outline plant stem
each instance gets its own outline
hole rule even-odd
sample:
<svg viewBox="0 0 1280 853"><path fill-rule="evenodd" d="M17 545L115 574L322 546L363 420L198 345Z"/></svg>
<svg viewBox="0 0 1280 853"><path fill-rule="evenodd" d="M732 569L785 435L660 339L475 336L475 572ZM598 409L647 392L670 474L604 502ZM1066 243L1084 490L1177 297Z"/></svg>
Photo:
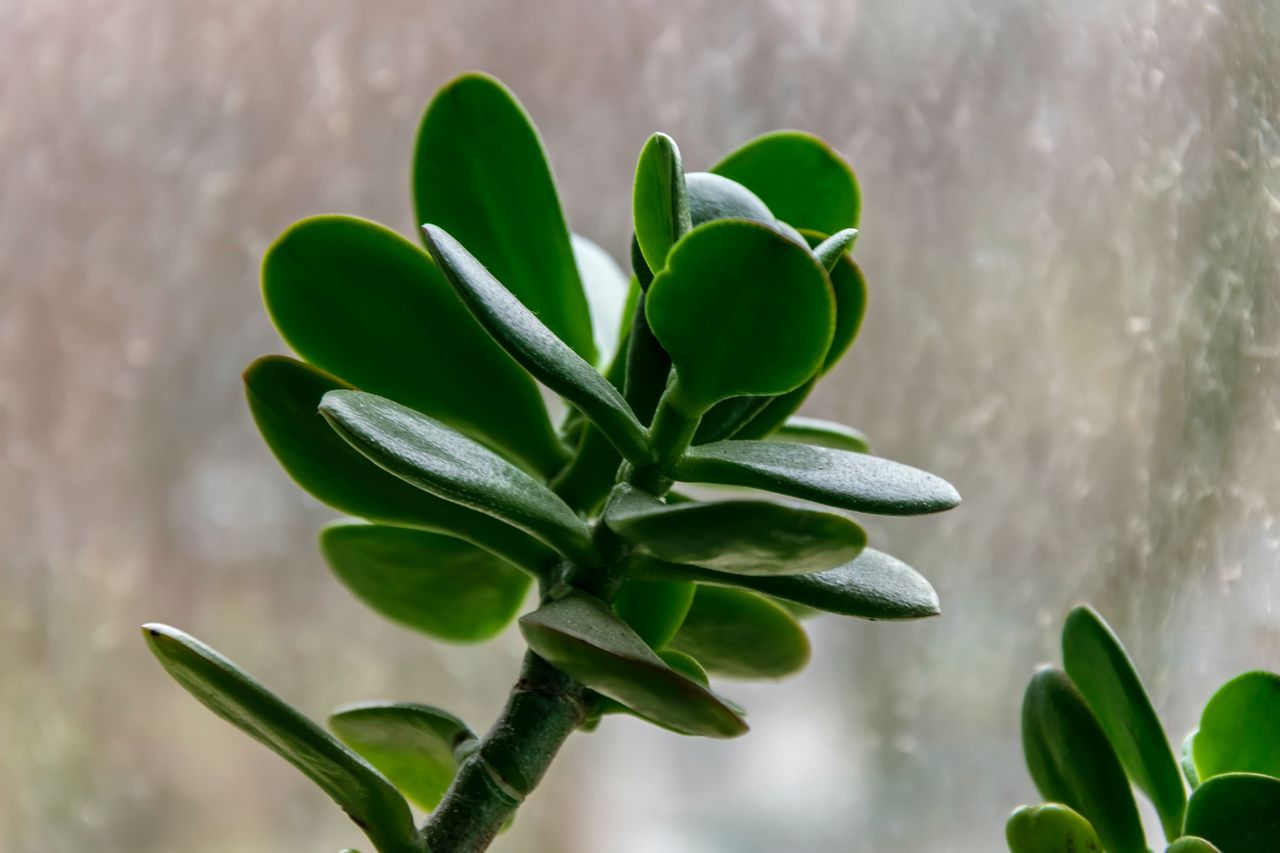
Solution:
<svg viewBox="0 0 1280 853"><path fill-rule="evenodd" d="M586 718L586 688L529 651L525 656L519 680L513 688L504 709L475 752L465 759L446 795L422 831L429 853L479 853L487 848L524 799L538 784L562 744Z"/></svg>

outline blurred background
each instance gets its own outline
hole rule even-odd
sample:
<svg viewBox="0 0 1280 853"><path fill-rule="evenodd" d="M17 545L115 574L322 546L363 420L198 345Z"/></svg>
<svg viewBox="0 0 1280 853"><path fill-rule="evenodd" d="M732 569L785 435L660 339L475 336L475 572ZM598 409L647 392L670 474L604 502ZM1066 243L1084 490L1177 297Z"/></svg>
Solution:
<svg viewBox="0 0 1280 853"><path fill-rule="evenodd" d="M314 717L352 699L428 700L486 728L512 683L521 646L514 629L488 647L444 647L386 623L354 601L324 569L313 536L332 514L295 489L270 457L245 411L239 372L257 354L283 350L260 305L257 271L266 246L297 217L333 210L370 217L412 233L407 170L416 123L433 90L459 71L484 68L509 82L542 128L572 227L623 257L634 159L652 129L673 133L694 170L761 131L792 126L820 133L848 156L863 183L864 213L857 253L872 289L864 334L806 410L864 428L880 453L946 475L966 497L959 511L904 523L872 520L872 539L924 571L943 598L942 618L899 626L818 618L811 667L788 684L724 688L751 708L752 734L734 743L683 739L624 718L572 740L499 852L738 853L896 850L989 853L1002 848L1005 814L1035 796L1021 761L1017 722L1022 687L1036 662L1058 659L1058 626L1072 603L1092 600L1127 641L1177 744L1219 682L1248 667L1280 668L1280 242L1280 6L1267 0L849 0L338 3L334 0L0 0L0 848L12 853L324 851L367 844L334 806L282 761L210 715L166 678L136 633L143 620L169 621L213 643Z"/></svg>

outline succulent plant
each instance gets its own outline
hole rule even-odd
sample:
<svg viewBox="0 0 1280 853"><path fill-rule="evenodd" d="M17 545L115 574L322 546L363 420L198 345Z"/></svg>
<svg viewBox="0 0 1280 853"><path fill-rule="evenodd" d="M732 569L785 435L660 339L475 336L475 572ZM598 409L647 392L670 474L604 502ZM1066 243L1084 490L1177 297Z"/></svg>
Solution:
<svg viewBox="0 0 1280 853"><path fill-rule="evenodd" d="M870 619L913 619L938 613L938 599L927 581L901 561L867 547L867 533L846 512L909 515L947 510L959 502L957 491L939 477L868 454L865 436L849 427L793 416L816 382L848 350L863 320L865 281L850 257L861 203L853 172L829 146L810 134L786 131L755 138L705 173L685 174L675 142L657 133L643 146L635 175L631 281L602 249L568 231L539 137L519 103L497 79L472 73L445 85L425 111L414 157L412 195L426 250L379 224L348 216L317 216L291 226L268 251L262 271L265 305L284 339L302 359L265 356L244 373L249 407L267 445L303 490L349 516L321 531L320 549L337 578L374 611L440 641L470 643L492 639L517 615L536 581L537 605L518 619L529 650L505 708L483 737L447 711L414 702L371 702L338 709L327 733L215 651L173 628L151 624L143 630L160 662L200 701L286 758L339 803L382 853L479 851L509 822L567 737L613 713L629 714L684 735L731 738L747 732L743 708L710 688L709 677L775 679L804 667L810 647L799 616L817 610ZM747 492L697 499L676 484L711 484ZM563 402L564 416L554 423L544 391ZM408 802L433 813L417 827Z"/></svg>
<svg viewBox="0 0 1280 853"><path fill-rule="evenodd" d="M1147 853L1148 847L1133 793L1134 786L1150 799L1159 817L1170 853L1263 853L1280 847L1280 675L1262 671L1246 672L1223 685L1205 705L1198 728L1183 743L1180 761L1176 759L1141 679L1120 640L1095 610L1079 606L1068 615L1062 637L1064 669L1044 667L1033 676L1026 690L1022 712L1022 736L1027 766L1039 792L1050 804L1016 809L1008 822L1006 834L1012 853L1064 853L1068 851L1106 851L1110 853Z"/></svg>

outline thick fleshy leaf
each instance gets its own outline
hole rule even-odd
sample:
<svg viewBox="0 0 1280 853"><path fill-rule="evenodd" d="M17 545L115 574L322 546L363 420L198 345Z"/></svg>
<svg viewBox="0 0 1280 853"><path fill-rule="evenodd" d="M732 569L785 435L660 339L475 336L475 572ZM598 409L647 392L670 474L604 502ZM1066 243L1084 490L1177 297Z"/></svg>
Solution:
<svg viewBox="0 0 1280 853"><path fill-rule="evenodd" d="M655 133L649 139L642 150L637 164L633 195L633 216L635 236L650 271L659 271L664 268L667 255L671 248L691 227L689 203L680 153L677 144L667 134Z"/></svg>
<svg viewBox="0 0 1280 853"><path fill-rule="evenodd" d="M809 642L804 630L786 609L762 596L742 590L710 586L699 586L687 616L669 646L694 657L710 674L739 679L777 679L796 673L807 664L810 654Z"/></svg>
<svg viewBox="0 0 1280 853"><path fill-rule="evenodd" d="M1162 726L1138 674L1119 639L1099 614L1089 607L1076 607L1066 618L1062 637L1064 669L1088 703L1133 782L1150 797L1158 812L1167 838L1175 838L1180 833L1186 801L1185 792L1176 761Z"/></svg>
<svg viewBox="0 0 1280 853"><path fill-rule="evenodd" d="M427 416L389 400L359 391L330 391L321 400L320 411L343 439L384 470L438 497L490 515L532 535L581 564L592 564L596 555L589 528L559 497L533 478L493 452Z"/></svg>
<svg viewBox="0 0 1280 853"><path fill-rule="evenodd" d="M162 624L143 625L143 634L156 657L178 683L215 714L261 742L305 774L346 811L382 853L424 853L409 807L399 792L369 764L215 650L180 631Z"/></svg>
<svg viewBox="0 0 1280 853"><path fill-rule="evenodd" d="M795 604L841 615L874 620L899 620L929 617L940 614L938 597L929 583L911 567L891 556L866 547L854 561L834 569L809 575L763 576L736 575L642 558L636 561L632 576L639 579L686 580L721 586L747 589Z"/></svg>
<svg viewBox="0 0 1280 853"><path fill-rule="evenodd" d="M305 490L320 501L349 514L392 525L421 528L461 538L531 572L538 573L554 556L554 552L533 538L489 516L433 496L381 470L344 441L317 412L321 399L328 391L348 388L343 382L299 361L279 356L268 356L255 361L243 374L250 411L266 443L288 474Z"/></svg>
<svg viewBox="0 0 1280 853"><path fill-rule="evenodd" d="M1034 807L1024 806L1018 809L1011 815L1006 824L1006 837L1011 853L1104 853L1101 843L1089 822L1068 807L1054 803Z"/></svg>
<svg viewBox="0 0 1280 853"><path fill-rule="evenodd" d="M696 502L668 505L635 493L611 503L605 515L606 524L623 539L668 562L687 564L729 573L753 575L806 574L829 570L853 560L866 545L866 534L856 523L838 514L759 501Z"/></svg>
<svg viewBox="0 0 1280 853"><path fill-rule="evenodd" d="M1166 848L1165 853L1223 853L1217 847L1202 838L1187 836L1176 840Z"/></svg>
<svg viewBox="0 0 1280 853"><path fill-rule="evenodd" d="M646 432L618 390L591 365L560 340L536 315L523 305L452 236L435 226L424 225L428 248L447 281L451 284L476 319L512 357L549 388L569 400L600 428L629 459L643 460L648 451Z"/></svg>
<svg viewBox="0 0 1280 853"><path fill-rule="evenodd" d="M264 301L284 340L309 362L364 390L394 399L512 454L543 473L553 471L565 460L565 451L556 438L535 382L477 325L423 250L376 223L348 216L321 216L297 222L268 251L262 271Z"/></svg>
<svg viewBox="0 0 1280 853"><path fill-rule="evenodd" d="M574 255L590 309L594 339L598 355L596 365L609 365L617 354L623 329L627 328L638 292L638 285L634 285L609 253L590 239L576 233L571 235Z"/></svg>
<svg viewBox="0 0 1280 853"><path fill-rule="evenodd" d="M653 649L662 649L674 637L685 617L694 598L695 584L685 581L630 581L624 583L613 602L614 611L625 622Z"/></svg>
<svg viewBox="0 0 1280 853"><path fill-rule="evenodd" d="M1202 784L1218 774L1232 772L1257 773L1280 778L1280 675L1263 671L1252 671L1240 675L1223 685L1204 707L1193 747L1195 766Z"/></svg>
<svg viewBox="0 0 1280 853"><path fill-rule="evenodd" d="M829 348L835 324L835 303L828 276L810 253L766 227L751 222L728 220L700 225L683 238L669 254L666 268L654 278L646 299L647 318L656 337L670 355L678 377L669 400L684 415L699 416L718 401L738 396L775 395L795 389L818 371Z"/></svg>
<svg viewBox="0 0 1280 853"><path fill-rule="evenodd" d="M457 771L459 754L477 741L477 737L465 723L452 714L434 707L415 703L372 702L340 707L329 719L329 726L340 740L363 757L383 774L406 796L423 809L430 810L437 806Z"/></svg>
<svg viewBox="0 0 1280 853"><path fill-rule="evenodd" d="M773 438L778 441L824 447L852 452L865 453L870 451L868 439L860 430L836 422L800 416L792 416L773 434Z"/></svg>
<svg viewBox="0 0 1280 853"><path fill-rule="evenodd" d="M1200 784L1200 778L1194 762L1194 742L1197 731L1191 731L1184 740L1180 750L1179 763L1189 787L1193 790Z"/></svg>
<svg viewBox="0 0 1280 853"><path fill-rule="evenodd" d="M790 392L779 396L768 398L766 403L744 423L740 424L731 437L741 440L761 440L771 437L785 422L797 412L809 395L817 381L816 376Z"/></svg>
<svg viewBox="0 0 1280 853"><path fill-rule="evenodd" d="M692 227L696 227L712 221L726 219L743 219L758 222L776 230L777 220L766 204L757 196L743 185L724 176L703 172L693 172L685 176L687 194ZM655 274L661 270L650 269Z"/></svg>
<svg viewBox="0 0 1280 853"><path fill-rule="evenodd" d="M459 539L419 530L345 521L329 524L320 534L321 549L335 575L362 601L388 618L442 640L465 643L480 642L495 636L513 619L530 586L530 576L489 553Z"/></svg>
<svg viewBox="0 0 1280 853"><path fill-rule="evenodd" d="M814 255L823 266L830 272L844 255L855 240L857 235L857 229L850 228L836 232L813 247Z"/></svg>
<svg viewBox="0 0 1280 853"><path fill-rule="evenodd" d="M856 338L865 315L867 299L867 284L860 268L847 253L842 253L827 267L836 302L836 328L821 373L829 372L843 356ZM802 234L817 256L821 246L838 235L828 238L820 232L806 230Z"/></svg>
<svg viewBox="0 0 1280 853"><path fill-rule="evenodd" d="M714 737L733 737L746 733L747 725L724 701L695 681L671 668L601 601L583 593L571 592L520 618L519 623L526 640L537 655L594 690L651 719L686 733Z"/></svg>
<svg viewBox="0 0 1280 853"><path fill-rule="evenodd" d="M961 498L950 484L934 475L891 461L861 453L771 441L742 441L730 440L692 447L674 464L672 474L678 481L720 484L760 489L855 511L891 515L929 514L957 506Z"/></svg>
<svg viewBox="0 0 1280 853"><path fill-rule="evenodd" d="M495 78L475 73L461 76L442 88L428 107L419 130L413 165L413 195L418 224L432 223L454 235L548 327L588 362L595 362L591 323L552 174L535 127L513 94Z"/></svg>
<svg viewBox="0 0 1280 853"><path fill-rule="evenodd" d="M800 229L810 229L829 234L857 226L860 212L860 192L854 174L846 161L823 140L811 134L792 130L783 130L765 134L748 142L722 160L711 171L741 183L760 197L776 217Z"/></svg>
<svg viewBox="0 0 1280 853"><path fill-rule="evenodd" d="M1280 779L1271 776L1249 773L1224 773L1204 780L1189 798L1184 829L1186 835L1200 837L1212 843L1222 853L1261 853L1275 850L1280 834Z"/></svg>
<svg viewBox="0 0 1280 853"><path fill-rule="evenodd" d="M1064 804L1081 814L1094 828L1108 853L1148 853L1131 787L1118 757L1084 698L1064 672L1047 666L1035 674L1027 687L1022 708L1022 740L1028 769L1042 796L1047 800Z"/></svg>

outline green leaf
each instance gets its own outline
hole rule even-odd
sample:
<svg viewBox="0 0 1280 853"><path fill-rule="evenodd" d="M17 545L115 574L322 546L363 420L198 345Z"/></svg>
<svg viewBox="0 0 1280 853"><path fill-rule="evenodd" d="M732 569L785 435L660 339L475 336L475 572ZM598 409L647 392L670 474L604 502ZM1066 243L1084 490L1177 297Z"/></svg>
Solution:
<svg viewBox="0 0 1280 853"><path fill-rule="evenodd" d="M889 515L908 515L930 513L950 509L959 504L960 496L950 484L938 477L908 466L865 454L810 446L768 441L742 441L730 440L692 447L674 464L672 473L676 481L710 483L761 489L850 510Z"/></svg>
<svg viewBox="0 0 1280 853"><path fill-rule="evenodd" d="M695 172L684 175L692 227L696 227L714 221L728 219L741 219L762 223L777 232L777 220L766 204L757 196L743 185L724 176L703 172ZM655 274L662 270L649 268Z"/></svg>
<svg viewBox="0 0 1280 853"><path fill-rule="evenodd" d="M590 566L597 558L589 527L548 488L483 446L420 413L389 400L359 391L331 391L324 395L319 410L343 439L384 470L438 497L486 513L532 535L579 563Z"/></svg>
<svg viewBox="0 0 1280 853"><path fill-rule="evenodd" d="M735 737L748 731L745 723L724 701L695 681L669 667L644 642L602 602L581 592L570 592L519 618L520 627L531 649L542 658L594 690L655 721L685 733L713 737Z"/></svg>
<svg viewBox="0 0 1280 853"><path fill-rule="evenodd" d="M1059 670L1047 667L1037 672L1027 687L1022 708L1022 737L1026 762L1036 786L1045 799L1067 805L1089 820L1108 853L1148 853L1130 785L1120 761L1088 704L1066 674Z"/></svg>
<svg viewBox="0 0 1280 853"><path fill-rule="evenodd" d="M866 545L866 534L857 524L838 514L757 501L698 502L667 505L636 493L611 503L604 517L606 524L624 540L665 561L687 564L734 574L760 575L801 574L825 571L853 560Z"/></svg>
<svg viewBox="0 0 1280 853"><path fill-rule="evenodd" d="M424 531L340 520L326 527L320 534L321 549L335 575L364 603L388 618L442 640L463 643L480 642L494 637L513 619L528 591L531 579L519 569L464 541Z"/></svg>
<svg viewBox="0 0 1280 853"><path fill-rule="evenodd" d="M352 384L410 406L480 440L506 450L542 473L552 471L565 461L565 453L554 434L535 382L475 323L424 251L388 229L369 221L344 216L321 216L295 223L269 249L261 272L266 307L283 338L308 361ZM475 388L490 389L478 395Z"/></svg>
<svg viewBox="0 0 1280 853"><path fill-rule="evenodd" d="M741 183L762 199L776 217L800 229L809 229L829 234L858 225L860 205L860 191L853 173L846 161L824 141L811 134L790 130L767 133L748 142L722 160L711 171Z"/></svg>
<svg viewBox="0 0 1280 853"><path fill-rule="evenodd" d="M434 225L425 225L424 230L430 252L446 278L478 321L511 356L550 389L565 397L601 428L622 453L633 460L644 460L648 451L647 433L618 390L603 376L564 343L480 264L469 252L450 235Z"/></svg>
<svg viewBox="0 0 1280 853"><path fill-rule="evenodd" d="M1064 625L1062 641L1065 671L1085 698L1132 781L1150 797L1158 812L1166 837L1175 838L1180 834L1186 798L1178 767L1162 726L1139 676L1119 639L1097 612L1088 607L1076 607L1068 616Z"/></svg>
<svg viewBox="0 0 1280 853"><path fill-rule="evenodd" d="M684 415L700 415L719 401L733 397L782 394L802 384L819 370L830 345L835 324L835 302L827 274L810 254L795 243L758 224L729 219L698 226L681 240L669 254L666 268L656 276L647 294L646 313L654 334L672 358L678 381L671 401Z"/></svg>
<svg viewBox="0 0 1280 853"><path fill-rule="evenodd" d="M1068 807L1060 804L1045 804L1037 807L1022 806L1012 814L1006 823L1006 839L1012 853L1104 853L1102 845L1090 823Z"/></svg>
<svg viewBox="0 0 1280 853"><path fill-rule="evenodd" d="M771 437L801 406L809 395L817 381L816 376L789 393L767 399L766 403L744 423L736 429L731 437L741 440L761 440Z"/></svg>
<svg viewBox="0 0 1280 853"><path fill-rule="evenodd" d="M854 561L831 570L808 575L764 576L733 575L690 566L682 566L644 558L636 560L632 577L639 579L683 580L729 587L748 589L786 601L841 615L876 620L902 620L934 616L940 613L938 598L930 584L910 566L891 556L866 547Z"/></svg>
<svg viewBox="0 0 1280 853"><path fill-rule="evenodd" d="M346 811L382 853L424 853L408 806L398 791L370 765L215 650L180 631L162 624L143 625L143 634L155 656L178 683L215 714L273 750L308 777Z"/></svg>
<svg viewBox="0 0 1280 853"><path fill-rule="evenodd" d="M348 388L343 382L303 363L277 355L257 359L244 373L249 408L267 444L288 474L313 497L346 513L395 526L421 528L461 538L531 572L539 573L555 554L533 538L485 514L436 497L410 485L378 468L344 441L317 412L321 399L327 391Z"/></svg>
<svg viewBox="0 0 1280 853"><path fill-rule="evenodd" d="M711 586L699 586L688 614L669 646L692 656L711 674L739 679L777 679L793 674L803 668L809 660L810 646L804 630L785 608L761 596L747 591Z"/></svg>
<svg viewBox="0 0 1280 853"><path fill-rule="evenodd" d="M572 248L589 306L595 344L598 354L597 365L609 365L615 357L625 329L629 327L630 313L638 296L638 285L629 280L612 256L590 239L576 233L571 235Z"/></svg>
<svg viewBox="0 0 1280 853"><path fill-rule="evenodd" d="M671 248L691 227L690 210L680 152L674 140L662 133L655 133L649 138L641 152L636 169L633 198L633 212L635 236L650 271L659 271L664 268L667 255Z"/></svg>
<svg viewBox="0 0 1280 853"><path fill-rule="evenodd" d="M673 669L687 676L705 687L709 687L709 679L706 671L697 660L685 653L672 649L662 649L657 652L658 656Z"/></svg>
<svg viewBox="0 0 1280 853"><path fill-rule="evenodd" d="M1219 849L1204 839L1190 836L1186 836L1176 840L1166 848L1165 853L1222 853Z"/></svg>
<svg viewBox="0 0 1280 853"><path fill-rule="evenodd" d="M1192 794L1188 802L1184 831L1186 835L1200 837L1212 843L1222 853L1257 853L1274 850L1280 834L1280 779L1265 775L1249 773L1226 773L1205 779Z"/></svg>
<svg viewBox="0 0 1280 853"><path fill-rule="evenodd" d="M624 583L613 602L614 611L628 625L653 649L662 649L674 637L685 617L694 598L695 588L694 583L683 581L629 581Z"/></svg>
<svg viewBox="0 0 1280 853"><path fill-rule="evenodd" d="M817 259L829 273L833 270L855 240L857 235L857 229L851 228L839 231L822 241L812 249Z"/></svg>
<svg viewBox="0 0 1280 853"><path fill-rule="evenodd" d="M1179 759L1181 768L1189 786L1193 791L1200 783L1200 778L1194 762L1194 741L1198 730L1188 734L1181 747Z"/></svg>
<svg viewBox="0 0 1280 853"><path fill-rule="evenodd" d="M1202 783L1217 775L1230 772L1258 773L1280 778L1280 676L1266 671L1251 671L1236 677L1219 689L1204 708L1193 748L1195 768Z"/></svg>
<svg viewBox="0 0 1280 853"><path fill-rule="evenodd" d="M829 372L843 356L856 338L865 315L867 298L867 285L861 269L846 252L837 256L827 268L836 301L836 328L821 373ZM820 248L829 240L834 240L838 234L826 239L823 233L814 231L803 231L804 238L817 256Z"/></svg>
<svg viewBox="0 0 1280 853"><path fill-rule="evenodd" d="M372 702L351 705L338 709L329 719L329 726L344 743L362 756L417 805L429 811L437 806L457 771L460 752L477 742L477 737L464 722L448 712L426 705L411 703Z"/></svg>
<svg viewBox="0 0 1280 853"><path fill-rule="evenodd" d="M824 447L860 453L870 453L868 438L859 430L836 422L800 416L792 416L773 434L773 438L778 441Z"/></svg>
<svg viewBox="0 0 1280 853"><path fill-rule="evenodd" d="M475 73L461 76L442 88L428 107L419 130L414 157L413 192L417 223L433 223L456 237L548 327L586 361L595 362L591 322L572 253L569 234L538 133L514 95L495 78Z"/></svg>

